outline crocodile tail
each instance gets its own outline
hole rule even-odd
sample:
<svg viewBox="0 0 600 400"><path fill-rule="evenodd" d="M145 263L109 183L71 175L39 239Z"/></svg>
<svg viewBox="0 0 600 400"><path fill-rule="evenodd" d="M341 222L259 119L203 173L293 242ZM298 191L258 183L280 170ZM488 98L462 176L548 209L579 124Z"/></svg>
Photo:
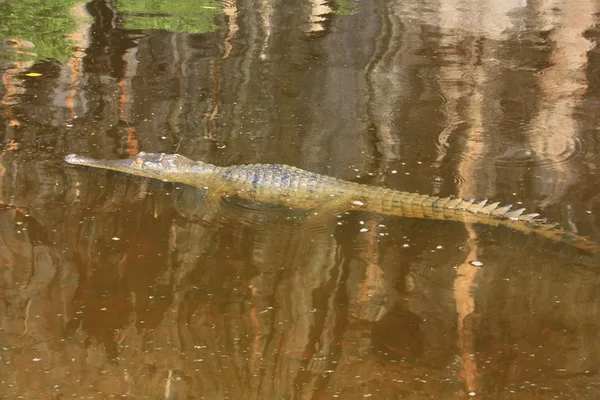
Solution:
<svg viewBox="0 0 600 400"><path fill-rule="evenodd" d="M524 208L512 210L512 205L501 206L498 202L490 203L486 200L477 202L473 199L466 200L458 197L449 197L441 198L434 196L423 195L386 189L368 192L365 201L359 208L383 214L425 219L450 220L482 224L494 226L505 226L518 231L540 235L554 241L566 244L593 254L600 254L600 244L582 236L566 231L555 224L548 223L536 213L526 213Z"/></svg>
<svg viewBox="0 0 600 400"><path fill-rule="evenodd" d="M529 223L520 221L503 220L501 224L508 227L526 232L531 232L549 239L553 241L563 243L582 250L592 254L600 254L600 244L583 236L578 235L572 232L567 231L561 228L558 224L554 224L543 222L533 222Z"/></svg>

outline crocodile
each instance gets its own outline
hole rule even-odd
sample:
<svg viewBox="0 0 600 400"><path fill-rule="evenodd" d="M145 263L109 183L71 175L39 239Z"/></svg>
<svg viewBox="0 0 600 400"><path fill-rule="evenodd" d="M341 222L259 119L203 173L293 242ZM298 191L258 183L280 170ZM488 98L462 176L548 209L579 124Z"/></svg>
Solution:
<svg viewBox="0 0 600 400"><path fill-rule="evenodd" d="M521 232L537 234L557 242L561 242L593 254L600 254L600 244L547 222L536 213L525 213L523 208L513 210L511 205L501 206L499 202L478 201L456 197L439 197L356 183L280 164L255 164L221 167L199 161L193 161L179 154L149 153L141 152L129 159L107 160L97 159L71 154L65 157L66 163L122 172L168 182L178 182L210 191L215 196L237 196L241 198L303 210L309 210L316 214L322 213L338 214L345 211L360 210L385 215L440 220L449 220L497 226L504 226Z"/></svg>

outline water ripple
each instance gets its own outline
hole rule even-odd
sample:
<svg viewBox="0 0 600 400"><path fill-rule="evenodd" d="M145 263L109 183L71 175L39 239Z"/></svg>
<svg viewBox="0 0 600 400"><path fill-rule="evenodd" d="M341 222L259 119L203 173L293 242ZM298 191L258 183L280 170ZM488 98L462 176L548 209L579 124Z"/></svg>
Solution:
<svg viewBox="0 0 600 400"><path fill-rule="evenodd" d="M562 143L550 142L542 146L538 146L537 150L534 146L520 147L514 147L507 149L504 153L497 157L495 163L498 168L516 168L533 167L539 169L547 169L554 170L561 169L563 165L567 165L580 160L587 162L591 162L597 157L598 145L591 140L583 137L578 134L574 134L563 139Z"/></svg>
<svg viewBox="0 0 600 400"><path fill-rule="evenodd" d="M440 142L440 146L445 146L450 149L444 156L443 164L457 165L457 168L446 169L443 178L451 178L457 187L461 187L467 179L473 178L469 174L479 173L478 169L513 170L520 170L553 171L578 170L570 167L577 163L593 164L597 158L600 147L593 135L582 133L574 133L567 135L561 135L555 131L546 134L536 133L527 133L527 142L505 141L501 143L494 143L493 138L479 138L470 140L467 144L461 146L464 150L458 151L456 144L449 143L445 144ZM478 146L478 143L491 143L486 147ZM441 168L441 162L436 165Z"/></svg>
<svg viewBox="0 0 600 400"><path fill-rule="evenodd" d="M282 207L233 197L221 199L218 205L219 209L219 225L235 228L243 227L256 232L267 232L271 235L275 232L283 236L296 232L309 235L311 241L320 240L330 235L336 226L334 218L315 216L306 211Z"/></svg>
<svg viewBox="0 0 600 400"><path fill-rule="evenodd" d="M242 158L241 153L237 152L225 151L215 151L209 153L202 161L212 164L220 166L226 166L234 164L239 163L240 159Z"/></svg>

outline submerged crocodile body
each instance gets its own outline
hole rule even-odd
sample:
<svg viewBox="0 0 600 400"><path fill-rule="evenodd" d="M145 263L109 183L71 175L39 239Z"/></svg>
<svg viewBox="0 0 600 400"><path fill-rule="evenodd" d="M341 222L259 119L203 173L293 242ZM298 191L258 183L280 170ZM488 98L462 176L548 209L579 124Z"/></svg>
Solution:
<svg viewBox="0 0 600 400"><path fill-rule="evenodd" d="M236 195L242 198L299 209L312 210L321 213L338 213L350 210L362 210L387 215L427 219L450 220L498 226L504 226L527 233L534 233L558 242L562 242L591 253L600 253L600 244L565 230L538 218L539 214L525 214L523 209L511 210L511 206L502 206L498 203L489 203L485 200L479 202L451 197L442 198L355 183L307 171L286 165L267 164L242 165L227 167L219 167L199 161L195 162L178 154L147 153L141 152L132 159L116 160L100 160L72 154L65 157L67 163L122 172L169 182L178 182L209 190L216 195Z"/></svg>

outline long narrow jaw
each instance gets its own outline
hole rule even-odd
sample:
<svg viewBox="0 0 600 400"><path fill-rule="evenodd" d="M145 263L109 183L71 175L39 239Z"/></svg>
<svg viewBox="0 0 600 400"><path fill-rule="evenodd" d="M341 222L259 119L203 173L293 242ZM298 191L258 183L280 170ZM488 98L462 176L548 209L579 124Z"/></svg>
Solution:
<svg viewBox="0 0 600 400"><path fill-rule="evenodd" d="M70 164L87 166L96 168L116 171L149 178L158 179L164 181L172 181L174 172L176 174L181 171L181 166L178 167L177 159L177 155L168 155L161 153L146 153L140 152L134 158L118 160L105 160L86 157L74 154L70 154L65 157L65 161Z"/></svg>

